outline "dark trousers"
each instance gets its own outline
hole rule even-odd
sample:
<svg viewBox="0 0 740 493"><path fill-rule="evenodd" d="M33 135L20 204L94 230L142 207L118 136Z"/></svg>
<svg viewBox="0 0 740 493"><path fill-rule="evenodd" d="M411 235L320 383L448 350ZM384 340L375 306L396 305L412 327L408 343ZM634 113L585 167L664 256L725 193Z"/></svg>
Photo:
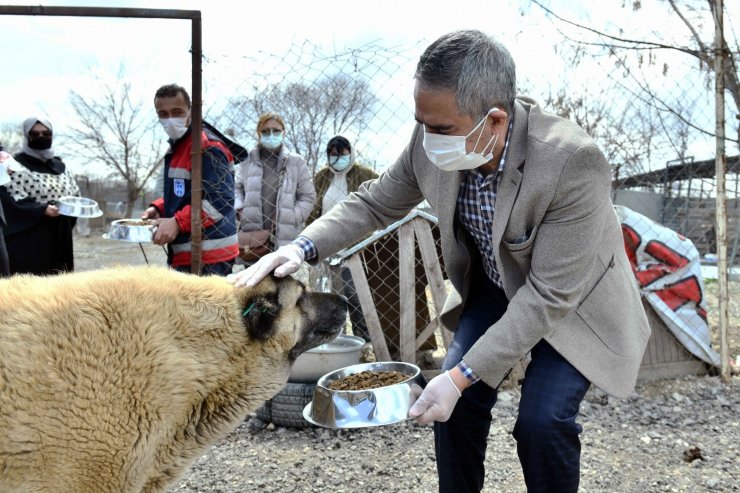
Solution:
<svg viewBox="0 0 740 493"><path fill-rule="evenodd" d="M579 483L580 443L579 434L582 430L576 421L580 404L591 383L542 339L532 350L522 389L518 416L513 433L517 443L517 450L529 493L556 493L577 492ZM481 492L484 481L484 464L488 433L492 419L491 410L496 401L497 390L480 381L464 391L449 420L443 423L434 422L435 444L440 493ZM491 325L501 318L507 307L507 301L503 292L482 273L472 280L471 293L465 307L443 366L445 370L454 367L468 350Z"/></svg>
<svg viewBox="0 0 740 493"><path fill-rule="evenodd" d="M361 337L367 342L371 340L366 324L364 316L356 290L352 278L350 269L342 266L340 276L343 289L334 291L344 295L348 301L350 320L352 324L352 333L356 336Z"/></svg>

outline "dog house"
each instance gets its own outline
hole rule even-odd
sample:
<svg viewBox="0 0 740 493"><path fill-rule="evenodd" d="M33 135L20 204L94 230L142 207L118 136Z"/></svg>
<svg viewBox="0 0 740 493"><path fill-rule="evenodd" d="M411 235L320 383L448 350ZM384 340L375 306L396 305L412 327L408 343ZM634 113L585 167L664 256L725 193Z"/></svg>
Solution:
<svg viewBox="0 0 740 493"><path fill-rule="evenodd" d="M699 253L692 240L653 220L624 206L615 206L615 211L620 220L625 244L625 249L641 293L645 310L652 332L643 359L640 372L640 379L669 378L689 374L704 374L711 365L719 364L719 356L710 346L710 333L707 321L707 306Z"/></svg>
<svg viewBox="0 0 740 493"><path fill-rule="evenodd" d="M404 218L375 233L363 241L329 259L329 264L334 271L346 268L351 274L351 280L360 306L349 308L361 310L372 346L377 360L395 360L418 364L422 353L433 353L440 362L451 339L451 333L441 326L437 315L441 310L446 298L445 278L439 234L436 218L421 210L415 210Z"/></svg>

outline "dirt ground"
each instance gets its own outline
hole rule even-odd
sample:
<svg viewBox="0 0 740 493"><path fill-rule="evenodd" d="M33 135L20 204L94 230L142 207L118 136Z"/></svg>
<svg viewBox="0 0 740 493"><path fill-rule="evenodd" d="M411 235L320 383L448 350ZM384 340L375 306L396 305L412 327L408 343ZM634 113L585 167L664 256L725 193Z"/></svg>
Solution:
<svg viewBox="0 0 740 493"><path fill-rule="evenodd" d="M96 231L87 237L76 235L74 238L75 270L80 271L87 271L119 265L143 265L148 264L166 265L166 254L163 247L149 243L135 243L104 239L102 231Z"/></svg>
<svg viewBox="0 0 740 493"><path fill-rule="evenodd" d="M734 361L740 353L740 282L736 281L729 281L729 293L728 316L729 322L727 332L727 339L730 359ZM705 283L705 296L708 306L707 315L712 337L712 347L719 352L720 345L719 322L719 302L718 298L719 292L719 283L715 280L707 280Z"/></svg>

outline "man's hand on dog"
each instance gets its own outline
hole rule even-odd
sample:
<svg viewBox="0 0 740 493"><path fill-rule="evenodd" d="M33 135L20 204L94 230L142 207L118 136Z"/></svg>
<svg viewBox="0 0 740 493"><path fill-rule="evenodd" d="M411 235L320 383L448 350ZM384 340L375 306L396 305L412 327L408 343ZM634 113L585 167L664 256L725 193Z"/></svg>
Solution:
<svg viewBox="0 0 740 493"><path fill-rule="evenodd" d="M255 285L273 271L276 277L284 277L296 272L304 260L304 251L298 246L293 244L289 244L281 247L274 252L264 256L252 266L238 273L227 276L227 280L233 283L238 287L244 286L251 287Z"/></svg>

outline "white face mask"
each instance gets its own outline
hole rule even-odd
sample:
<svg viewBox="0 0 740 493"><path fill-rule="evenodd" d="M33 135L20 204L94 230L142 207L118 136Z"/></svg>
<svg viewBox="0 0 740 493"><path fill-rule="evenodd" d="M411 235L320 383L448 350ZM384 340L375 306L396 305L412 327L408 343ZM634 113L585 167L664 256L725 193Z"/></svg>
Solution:
<svg viewBox="0 0 740 493"><path fill-rule="evenodd" d="M159 118L160 123L171 140L176 141L182 137L186 133L188 128L187 121L187 115L186 117L166 118Z"/></svg>
<svg viewBox="0 0 740 493"><path fill-rule="evenodd" d="M493 107L484 118L466 136L458 136L424 133L423 146L430 161L443 171L458 171L476 168L493 159L493 151L498 139L498 134L494 134L480 153L474 152L480 142L488 115L498 109ZM466 147L466 139L480 128L480 133L471 152L467 154ZM488 154L482 153L490 147Z"/></svg>
<svg viewBox="0 0 740 493"><path fill-rule="evenodd" d="M272 134L268 135L260 135L260 142L262 146L270 150L275 150L282 145L282 134Z"/></svg>
<svg viewBox="0 0 740 493"><path fill-rule="evenodd" d="M340 172L348 168L351 164L350 159L350 155L343 155L341 156L329 156L329 164L336 172Z"/></svg>

